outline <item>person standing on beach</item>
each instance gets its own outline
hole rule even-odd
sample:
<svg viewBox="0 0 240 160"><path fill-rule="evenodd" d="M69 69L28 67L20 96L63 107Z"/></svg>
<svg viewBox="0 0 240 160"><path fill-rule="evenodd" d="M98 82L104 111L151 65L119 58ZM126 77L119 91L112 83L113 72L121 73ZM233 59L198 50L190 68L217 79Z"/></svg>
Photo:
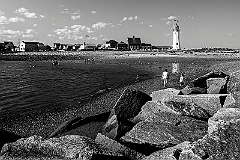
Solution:
<svg viewBox="0 0 240 160"><path fill-rule="evenodd" d="M162 77L164 86L165 88L169 77L167 69L164 69L166 70L162 73Z"/></svg>
<svg viewBox="0 0 240 160"><path fill-rule="evenodd" d="M179 81L181 87L184 83L184 77L183 73L181 73Z"/></svg>

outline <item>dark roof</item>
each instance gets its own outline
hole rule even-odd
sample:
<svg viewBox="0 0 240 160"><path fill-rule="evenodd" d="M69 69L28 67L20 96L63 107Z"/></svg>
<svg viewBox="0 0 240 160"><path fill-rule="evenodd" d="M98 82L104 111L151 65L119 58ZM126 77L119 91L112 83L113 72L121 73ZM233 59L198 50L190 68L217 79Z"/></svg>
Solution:
<svg viewBox="0 0 240 160"><path fill-rule="evenodd" d="M10 45L14 46L13 42L5 41L4 43L5 47L6 45Z"/></svg>
<svg viewBox="0 0 240 160"><path fill-rule="evenodd" d="M29 42L23 41L24 43L29 44L38 44L40 42Z"/></svg>
<svg viewBox="0 0 240 160"><path fill-rule="evenodd" d="M143 43L140 45L145 46L153 46L151 44Z"/></svg>
<svg viewBox="0 0 240 160"><path fill-rule="evenodd" d="M131 45L141 45L141 39L139 38L135 38L133 35L133 38L128 38L128 44Z"/></svg>

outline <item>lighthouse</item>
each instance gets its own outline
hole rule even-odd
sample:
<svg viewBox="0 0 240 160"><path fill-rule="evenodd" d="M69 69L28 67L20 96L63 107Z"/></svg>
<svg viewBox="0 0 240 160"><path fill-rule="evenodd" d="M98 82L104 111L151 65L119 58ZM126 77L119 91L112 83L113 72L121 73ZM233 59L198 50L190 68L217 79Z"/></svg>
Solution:
<svg viewBox="0 0 240 160"><path fill-rule="evenodd" d="M173 42L172 49L175 50L180 50L181 49L180 46L180 29L178 24L176 23L179 22L175 19L174 18L173 25Z"/></svg>

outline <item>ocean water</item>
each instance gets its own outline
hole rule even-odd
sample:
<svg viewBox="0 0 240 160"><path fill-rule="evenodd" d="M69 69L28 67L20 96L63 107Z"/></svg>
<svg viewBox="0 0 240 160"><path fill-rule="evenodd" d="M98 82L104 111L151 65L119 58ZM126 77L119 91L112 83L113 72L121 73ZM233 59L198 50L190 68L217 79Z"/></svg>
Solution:
<svg viewBox="0 0 240 160"><path fill-rule="evenodd" d="M71 105L75 105L82 102L90 97L120 86L136 82L136 77L138 81L150 78L152 75L150 72L137 70L131 67L118 64L113 64L95 63L85 64L81 61L61 61L59 66L52 66L51 61L37 61L33 62L23 61L0 61L0 114L6 114L10 112L19 112L55 107L62 107Z"/></svg>

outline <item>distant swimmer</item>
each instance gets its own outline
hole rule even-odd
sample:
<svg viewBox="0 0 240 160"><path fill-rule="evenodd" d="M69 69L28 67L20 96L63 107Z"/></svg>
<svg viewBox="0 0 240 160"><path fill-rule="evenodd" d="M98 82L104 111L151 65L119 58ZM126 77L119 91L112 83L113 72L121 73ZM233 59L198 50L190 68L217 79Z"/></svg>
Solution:
<svg viewBox="0 0 240 160"><path fill-rule="evenodd" d="M52 61L52 66L58 66L59 64L59 62L57 61Z"/></svg>

